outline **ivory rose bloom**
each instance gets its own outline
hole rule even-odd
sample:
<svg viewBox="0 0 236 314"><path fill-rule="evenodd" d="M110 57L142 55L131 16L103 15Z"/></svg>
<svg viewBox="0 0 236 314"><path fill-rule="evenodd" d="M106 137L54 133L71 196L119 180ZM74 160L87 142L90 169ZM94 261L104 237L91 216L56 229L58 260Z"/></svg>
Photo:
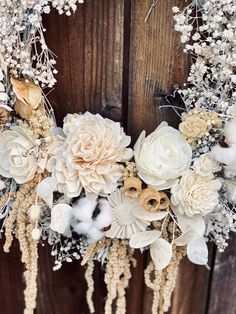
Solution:
<svg viewBox="0 0 236 314"><path fill-rule="evenodd" d="M219 179L215 179L211 177L204 177L199 175L195 172L191 170L186 170L183 174L178 184L171 188L171 200L172 208L177 211L181 214L191 217L195 215L199 215L204 216L213 211L219 202L219 196L218 192L221 188L221 182Z"/></svg>
<svg viewBox="0 0 236 314"><path fill-rule="evenodd" d="M207 153L202 155L194 161L193 168L198 175L205 176L209 176L213 175L213 173L220 171L222 168L219 163L219 162L214 159L209 153Z"/></svg>
<svg viewBox="0 0 236 314"><path fill-rule="evenodd" d="M189 168L190 166L192 155L192 150L190 146L182 137L179 131L170 126L164 121L155 131L145 138L145 131L142 132L134 147L134 153L136 165L138 170L138 174L145 183L151 186L153 186L160 190L168 189L174 185L185 170Z"/></svg>
<svg viewBox="0 0 236 314"><path fill-rule="evenodd" d="M46 157L39 162L35 157L38 152L33 141L28 136L24 131L25 130L17 125L10 130L3 131L0 135L0 175L7 178L13 178L18 184L22 184L33 179L36 172L44 169L46 162Z"/></svg>
<svg viewBox="0 0 236 314"><path fill-rule="evenodd" d="M126 147L130 144L130 137L125 134L119 123L116 123L108 119L104 119L99 114L95 115L87 112L82 115L74 114L70 114L65 118L63 130L66 136L63 145L56 149L53 156L50 159L47 167L57 182L57 187L58 191L65 194L69 197L75 197L80 195L82 188L85 189L86 194L105 195L111 193L115 190L122 175L121 166L117 163L127 161L132 158L133 154L132 149Z"/></svg>

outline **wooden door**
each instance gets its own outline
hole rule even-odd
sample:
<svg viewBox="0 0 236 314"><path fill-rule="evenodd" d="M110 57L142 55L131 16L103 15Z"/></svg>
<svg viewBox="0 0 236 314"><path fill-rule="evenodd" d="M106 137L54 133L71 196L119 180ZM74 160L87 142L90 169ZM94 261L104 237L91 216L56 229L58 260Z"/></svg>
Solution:
<svg viewBox="0 0 236 314"><path fill-rule="evenodd" d="M172 126L177 126L178 118L171 110L158 108L162 102L158 95L171 93L175 84L182 86L188 76L189 62L188 56L183 53L183 47L180 43L179 36L173 29L172 6L186 6L186 0L161 0L153 11L147 23L143 22L150 5L151 0L86 0L86 4L80 5L76 13L72 17L60 16L54 12L43 19L47 30L47 41L49 46L58 57L57 68L60 72L57 76L58 83L49 97L60 124L66 113L91 111L121 122L135 141L142 130L146 129L148 133L154 130L161 120L167 120ZM225 253L221 255L212 247L209 271L205 267L195 266L186 260L182 262L178 280L172 302L171 314L236 314L236 301L235 274L236 262L234 258L234 249L236 242L234 237ZM84 270L78 262L69 263L56 273L52 271L53 259L50 255L50 247L40 247L38 305L36 314L77 314L88 313L86 302L86 284L83 276ZM23 296L22 267L16 242L10 254L0 253L0 314L23 314ZM142 273L149 257L137 253L138 265L133 274L127 294L127 314L151 314L152 293L144 284ZM103 282L103 271L100 266L96 264L95 277L95 291L94 300L97 314L103 313L104 299L107 292Z"/></svg>

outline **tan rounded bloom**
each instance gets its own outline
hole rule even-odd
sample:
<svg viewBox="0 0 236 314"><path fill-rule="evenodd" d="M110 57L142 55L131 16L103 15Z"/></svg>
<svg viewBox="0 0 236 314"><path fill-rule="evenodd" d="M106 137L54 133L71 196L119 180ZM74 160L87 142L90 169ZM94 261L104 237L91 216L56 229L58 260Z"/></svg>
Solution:
<svg viewBox="0 0 236 314"><path fill-rule="evenodd" d="M34 143L28 136L21 127L16 126L9 130L3 131L0 135L0 175L7 178L13 178L17 183L22 184L29 181L33 179L36 172L41 170L43 171L44 166L46 162L46 157L39 162L37 158L38 150Z"/></svg>
<svg viewBox="0 0 236 314"><path fill-rule="evenodd" d="M198 115L189 115L184 121L180 123L179 128L180 131L183 136L191 143L197 139L199 139L203 137L208 131L209 130L209 126L207 125L207 121L200 116Z"/></svg>
<svg viewBox="0 0 236 314"><path fill-rule="evenodd" d="M221 121L218 116L216 112L208 112L198 109L194 109L185 114L182 117L182 121L179 125L179 130L184 137L190 144L194 144L194 142L198 139L200 139L205 136L207 132L209 132L212 128L213 127L221 127Z"/></svg>
<svg viewBox="0 0 236 314"><path fill-rule="evenodd" d="M56 150L55 155L48 161L48 169L57 180L57 187L60 192L64 193L69 197L75 197L80 195L82 188L84 188L87 194L106 195L113 192L116 189L118 182L122 176L122 169L118 163L126 161L132 158L132 149L126 148L130 143L130 137L125 134L119 123L116 123L108 119L104 119L99 114L95 115L87 112L81 115L76 114L67 116L64 121L64 129L66 136L64 143L60 148Z"/></svg>
<svg viewBox="0 0 236 314"><path fill-rule="evenodd" d="M171 194L172 192L171 200L171 204L173 209L178 211L181 214L191 217L195 215L199 215L204 216L213 211L219 202L219 196L218 192L222 185L220 179L215 179L211 177L204 177L199 175L195 172L191 170L188 170L183 173L183 175L178 184L171 188Z"/></svg>
<svg viewBox="0 0 236 314"><path fill-rule="evenodd" d="M38 107L42 99L42 93L40 87L31 82L27 82L26 80L18 78L11 77L11 82L13 89L14 92L16 96L16 100L14 106L15 111L23 118L27 119L32 115L33 111L34 110Z"/></svg>

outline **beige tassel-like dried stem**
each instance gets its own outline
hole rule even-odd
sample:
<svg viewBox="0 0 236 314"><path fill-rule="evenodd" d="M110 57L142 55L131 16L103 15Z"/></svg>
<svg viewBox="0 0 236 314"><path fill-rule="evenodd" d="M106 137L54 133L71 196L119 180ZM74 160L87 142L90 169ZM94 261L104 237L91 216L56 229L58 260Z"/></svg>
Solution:
<svg viewBox="0 0 236 314"><path fill-rule="evenodd" d="M85 273L85 278L87 282L88 287L86 296L87 302L89 309L90 313L95 313L95 311L94 304L92 299L94 290L94 282L93 278L94 268L94 262L95 261L91 260L89 262L88 260L87 267Z"/></svg>
<svg viewBox="0 0 236 314"><path fill-rule="evenodd" d="M127 242L123 240L114 239L109 252L108 259L106 267L105 280L107 287L108 294L107 295L107 299L105 305L105 314L113 314L112 307L113 303L116 299L116 314L126 314L126 308L125 289L127 288L131 275L130 267L135 265L133 257L133 250L129 247Z"/></svg>

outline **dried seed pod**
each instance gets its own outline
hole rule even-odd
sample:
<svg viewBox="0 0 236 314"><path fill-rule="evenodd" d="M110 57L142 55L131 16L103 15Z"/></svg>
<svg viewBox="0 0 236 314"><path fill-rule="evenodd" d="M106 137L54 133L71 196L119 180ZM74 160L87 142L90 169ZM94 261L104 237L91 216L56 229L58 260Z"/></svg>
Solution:
<svg viewBox="0 0 236 314"><path fill-rule="evenodd" d="M141 195L142 191L142 183L140 179L135 177L130 177L124 180L124 188L123 186L124 193L127 197L132 198L137 198Z"/></svg>
<svg viewBox="0 0 236 314"><path fill-rule="evenodd" d="M144 189L139 199L142 206L147 210L153 212L159 210L160 203L161 199L160 192L157 190L153 188L148 188Z"/></svg>
<svg viewBox="0 0 236 314"><path fill-rule="evenodd" d="M159 209L162 210L167 209L170 205L170 201L166 193L164 192L159 192L160 194L160 199L161 197L160 202Z"/></svg>
<svg viewBox="0 0 236 314"><path fill-rule="evenodd" d="M0 124L4 124L8 122L10 120L11 116L11 109L10 106L8 110L8 106L2 105L0 105Z"/></svg>

